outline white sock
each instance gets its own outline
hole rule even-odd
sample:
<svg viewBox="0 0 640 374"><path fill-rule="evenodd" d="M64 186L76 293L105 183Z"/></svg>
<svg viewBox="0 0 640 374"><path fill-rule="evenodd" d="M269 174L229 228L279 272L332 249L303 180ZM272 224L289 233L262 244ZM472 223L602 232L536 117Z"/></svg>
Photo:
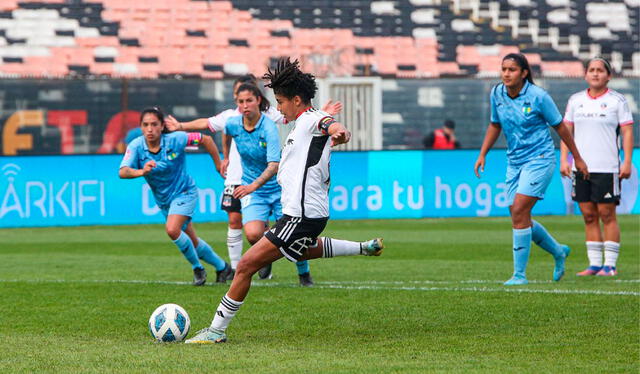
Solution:
<svg viewBox="0 0 640 374"><path fill-rule="evenodd" d="M239 302L232 299L226 294L224 295L218 307L215 315L210 327L215 330L224 332L227 328L229 324L239 309L243 302Z"/></svg>
<svg viewBox="0 0 640 374"><path fill-rule="evenodd" d="M603 261L603 255L604 243L595 241L586 241L587 253L589 259L590 266L598 267L602 267Z"/></svg>
<svg viewBox="0 0 640 374"><path fill-rule="evenodd" d="M318 239L323 241L323 256L321 257L327 258L339 256L350 256L357 255L361 254L361 246L359 242L357 242L342 240L324 237Z"/></svg>
<svg viewBox="0 0 640 374"><path fill-rule="evenodd" d="M243 244L242 229L233 229L230 227L228 228L227 243L229 256L232 268L235 270L242 256Z"/></svg>
<svg viewBox="0 0 640 374"><path fill-rule="evenodd" d="M618 242L608 241L604 241L604 248L605 266L616 267L616 264L619 253L620 245Z"/></svg>

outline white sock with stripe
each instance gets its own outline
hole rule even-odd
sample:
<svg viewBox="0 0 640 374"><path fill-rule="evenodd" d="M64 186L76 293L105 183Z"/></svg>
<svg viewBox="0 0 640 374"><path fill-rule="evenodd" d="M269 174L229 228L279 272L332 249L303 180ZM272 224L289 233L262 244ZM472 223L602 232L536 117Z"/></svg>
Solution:
<svg viewBox="0 0 640 374"><path fill-rule="evenodd" d="M607 266L616 267L617 260L619 253L620 244L618 242L610 241L604 241L604 253L605 261L604 265Z"/></svg>
<svg viewBox="0 0 640 374"><path fill-rule="evenodd" d="M218 307L215 315L210 327L211 328L218 331L224 332L227 328L229 324L239 309L243 302L239 302L232 299L226 294L224 295Z"/></svg>
<svg viewBox="0 0 640 374"><path fill-rule="evenodd" d="M323 253L322 257L327 258L339 256L346 256L361 255L361 242L356 242L344 240L334 239L326 237L322 237L317 240L322 240L323 246Z"/></svg>
<svg viewBox="0 0 640 374"><path fill-rule="evenodd" d="M603 261L603 257L604 243L596 241L586 241L587 252L588 258L591 266L596 267L602 267Z"/></svg>
<svg viewBox="0 0 640 374"><path fill-rule="evenodd" d="M243 244L242 229L233 229L230 227L228 228L227 243L229 256L232 268L235 270L242 256Z"/></svg>

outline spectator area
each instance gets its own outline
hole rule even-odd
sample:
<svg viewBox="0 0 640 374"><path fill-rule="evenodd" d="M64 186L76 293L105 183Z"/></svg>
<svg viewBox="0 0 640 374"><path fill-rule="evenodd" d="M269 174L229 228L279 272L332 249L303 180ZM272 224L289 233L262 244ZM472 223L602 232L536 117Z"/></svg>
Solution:
<svg viewBox="0 0 640 374"><path fill-rule="evenodd" d="M577 0L457 0L452 1L430 0L367 1L361 0L236 0L232 1L156 0L71 0L23 1L5 0L0 3L0 74L12 76L99 76L150 78L177 76L212 78L223 78L251 72L260 74L281 55L299 57L308 69L319 75L379 75L384 77L433 78L453 76L497 76L501 55L519 50L527 55L536 71L548 77L568 77L582 75L582 61L594 55L602 55L610 59L617 73L627 76L640 76L639 25L640 0L597 1Z"/></svg>

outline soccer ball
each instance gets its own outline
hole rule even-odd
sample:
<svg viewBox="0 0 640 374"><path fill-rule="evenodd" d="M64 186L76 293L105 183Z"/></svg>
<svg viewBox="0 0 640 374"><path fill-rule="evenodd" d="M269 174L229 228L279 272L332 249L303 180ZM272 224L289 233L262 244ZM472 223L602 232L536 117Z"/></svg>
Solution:
<svg viewBox="0 0 640 374"><path fill-rule="evenodd" d="M174 304L165 304L160 306L151 314L148 326L152 336L159 341L164 342L178 342L183 340L189 332L190 326L190 319L188 314L181 306Z"/></svg>

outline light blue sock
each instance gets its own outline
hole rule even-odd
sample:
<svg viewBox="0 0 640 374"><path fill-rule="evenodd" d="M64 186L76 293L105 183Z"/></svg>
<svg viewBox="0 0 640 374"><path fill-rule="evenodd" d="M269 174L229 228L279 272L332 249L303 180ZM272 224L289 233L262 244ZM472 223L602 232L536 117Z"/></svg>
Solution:
<svg viewBox="0 0 640 374"><path fill-rule="evenodd" d="M309 272L310 270L309 264L307 260L302 260L304 261L300 261L296 262L297 270L299 275L301 275Z"/></svg>
<svg viewBox="0 0 640 374"><path fill-rule="evenodd" d="M191 240L185 232L182 230L180 236L175 240L173 240L174 243L182 253L187 260L192 266L193 269L198 268L203 268L199 260Z"/></svg>
<svg viewBox="0 0 640 374"><path fill-rule="evenodd" d="M226 262L219 256L215 252L209 244L205 242L202 238L198 237L199 244L196 249L197 254L199 258L215 267L217 271L223 270L226 266Z"/></svg>
<svg viewBox="0 0 640 374"><path fill-rule="evenodd" d="M559 256L563 254L562 247L548 232L541 224L534 220L532 220L532 240L539 246L543 249L555 257Z"/></svg>
<svg viewBox="0 0 640 374"><path fill-rule="evenodd" d="M529 257L532 233L531 227L523 229L513 229L513 249L514 271L514 276L518 276L526 278L526 269Z"/></svg>

